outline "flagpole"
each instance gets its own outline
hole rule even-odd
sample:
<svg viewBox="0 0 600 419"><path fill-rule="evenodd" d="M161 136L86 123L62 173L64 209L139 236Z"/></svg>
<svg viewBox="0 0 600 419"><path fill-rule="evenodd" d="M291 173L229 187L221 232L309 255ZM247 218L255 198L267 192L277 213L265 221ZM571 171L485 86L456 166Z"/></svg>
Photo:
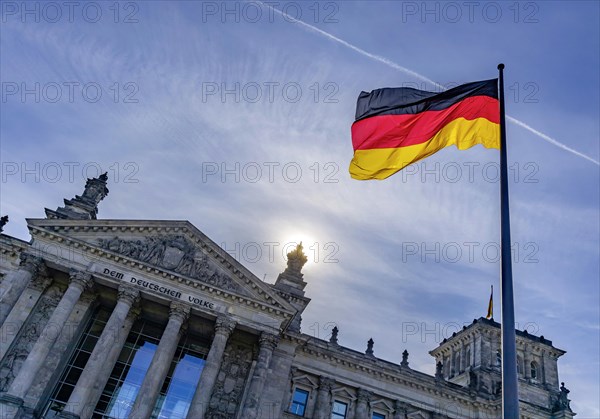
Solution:
<svg viewBox="0 0 600 419"><path fill-rule="evenodd" d="M503 76L504 64L499 64L499 93L500 115L500 172L501 216L501 320L502 342L502 410L504 419L519 419L517 364L514 308L512 272L509 203L508 182L505 113L504 90L504 81Z"/></svg>

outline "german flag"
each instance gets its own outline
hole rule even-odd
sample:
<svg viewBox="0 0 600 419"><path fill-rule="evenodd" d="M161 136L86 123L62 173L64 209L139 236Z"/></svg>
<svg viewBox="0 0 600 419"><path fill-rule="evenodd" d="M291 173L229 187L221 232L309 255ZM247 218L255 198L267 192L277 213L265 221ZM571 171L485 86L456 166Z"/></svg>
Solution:
<svg viewBox="0 0 600 419"><path fill-rule="evenodd" d="M498 95L498 79L468 83L440 93L419 90L411 88L384 88L362 93L358 97L355 121L352 126L352 138L354 153L350 166L351 177L360 180L385 179L408 165L427 157L446 147L454 145L462 151L480 143L487 148L500 148L500 117Z"/></svg>

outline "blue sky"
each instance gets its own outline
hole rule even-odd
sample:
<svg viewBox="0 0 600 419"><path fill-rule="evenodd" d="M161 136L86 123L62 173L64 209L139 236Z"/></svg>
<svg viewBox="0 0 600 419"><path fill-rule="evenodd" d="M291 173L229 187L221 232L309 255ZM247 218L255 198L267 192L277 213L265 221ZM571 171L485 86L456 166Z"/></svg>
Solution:
<svg viewBox="0 0 600 419"><path fill-rule="evenodd" d="M28 240L25 217L42 218L44 206L53 209L81 191L86 178L108 170L110 194L99 207L99 219L188 219L262 279L272 283L285 266L284 251L293 240L303 240L310 260L305 269L306 293L313 300L304 314L303 331L326 339L335 323L340 329L340 344L363 351L370 336L375 340L375 355L400 363L402 350L409 349L411 366L432 373L435 365L427 352L459 327L485 314L490 285L499 290L497 151L478 147L462 152L449 148L384 181L351 181L347 168L352 155L350 135L358 93L376 88L402 86L436 89L427 79L444 86L497 77L496 64L505 62L507 114L586 157L557 146L515 123L508 124L516 318L519 328L544 336L568 353L559 361L560 377L571 391L573 409L583 418L599 417L600 336L599 285L599 124L600 14L598 2L479 2L471 10L461 2L281 2L274 4L285 16L258 2L150 2L78 2L73 10L40 3L3 2L0 62L2 89L0 127L2 174L0 212L11 217L4 233Z"/></svg>

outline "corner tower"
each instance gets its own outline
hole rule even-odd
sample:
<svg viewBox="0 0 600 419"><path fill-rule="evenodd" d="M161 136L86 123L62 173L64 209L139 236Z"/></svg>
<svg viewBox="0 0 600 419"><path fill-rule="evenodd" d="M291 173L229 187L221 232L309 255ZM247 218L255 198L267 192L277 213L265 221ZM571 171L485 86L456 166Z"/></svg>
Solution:
<svg viewBox="0 0 600 419"><path fill-rule="evenodd" d="M491 399L499 398L501 394L501 329L499 323L482 317L474 320L469 326L464 326L462 330L443 340L439 346L430 352L437 362L439 378L466 388L474 394L485 396ZM554 419L572 418L574 415L570 408L567 396L568 392L563 383L559 388L557 360L567 352L553 346L552 341L517 329L516 334L517 362L520 406L523 413L530 412L542 413Z"/></svg>

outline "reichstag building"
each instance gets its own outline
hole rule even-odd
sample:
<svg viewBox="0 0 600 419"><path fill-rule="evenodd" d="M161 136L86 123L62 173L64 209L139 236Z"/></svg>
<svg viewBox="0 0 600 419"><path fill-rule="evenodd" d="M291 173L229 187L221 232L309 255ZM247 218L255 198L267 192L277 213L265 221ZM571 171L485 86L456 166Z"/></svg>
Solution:
<svg viewBox="0 0 600 419"><path fill-rule="evenodd" d="M411 369L406 351L400 365L377 358L372 352L372 341L364 353L338 345L336 328L326 341L300 332L301 314L311 300L305 295L302 269L307 260L301 245L287 255L287 263L273 285L260 280L188 221L97 220L98 204L108 193L106 174L87 181L82 195L64 201L64 206L46 212L45 219L27 219L31 242L0 234L0 326L0 418L128 418L295 419L299 417L321 419L388 419L501 418L500 324L480 317L431 351L437 372L430 375ZM558 381L557 361L565 352L544 337L517 331L517 344L521 419L570 419L575 415L569 406L568 389Z"/></svg>

